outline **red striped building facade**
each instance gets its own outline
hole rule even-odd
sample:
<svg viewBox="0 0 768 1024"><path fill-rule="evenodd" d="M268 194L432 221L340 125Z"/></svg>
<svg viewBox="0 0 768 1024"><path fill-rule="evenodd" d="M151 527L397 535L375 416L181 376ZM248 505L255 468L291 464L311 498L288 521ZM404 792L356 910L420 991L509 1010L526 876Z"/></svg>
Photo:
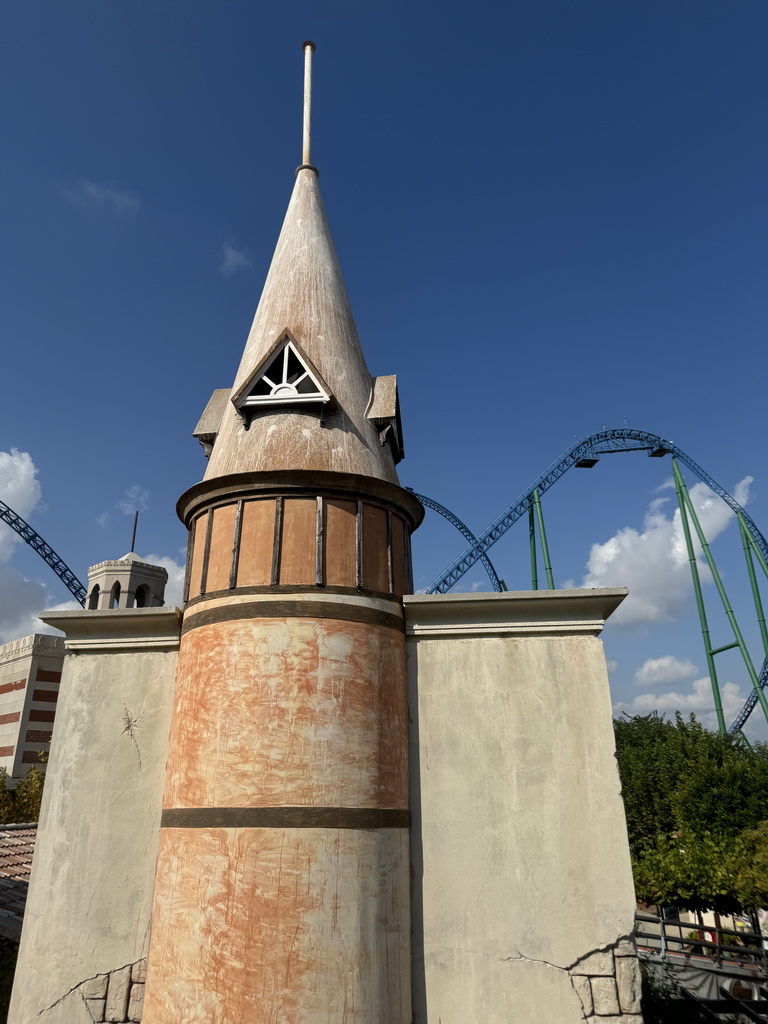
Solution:
<svg viewBox="0 0 768 1024"><path fill-rule="evenodd" d="M47 759L56 712L64 651L64 638L40 634L32 634L0 646L0 769L4 768L8 776L15 778L25 776L31 767Z"/></svg>

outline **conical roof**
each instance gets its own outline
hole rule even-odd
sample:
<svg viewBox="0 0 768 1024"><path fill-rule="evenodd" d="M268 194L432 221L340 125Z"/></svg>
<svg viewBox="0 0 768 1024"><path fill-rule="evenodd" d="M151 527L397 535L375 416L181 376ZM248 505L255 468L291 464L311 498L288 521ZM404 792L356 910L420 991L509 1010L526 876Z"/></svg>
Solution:
<svg viewBox="0 0 768 1024"><path fill-rule="evenodd" d="M382 444L377 426L365 417L372 398L372 380L364 358L321 197L315 169L303 166L299 171L273 259L231 393L236 400L246 392L283 338L289 337L323 390L330 392L330 401L274 404L267 402L244 411L227 401L207 470L206 480L233 473L286 470L318 470L360 474L398 483L390 444Z"/></svg>

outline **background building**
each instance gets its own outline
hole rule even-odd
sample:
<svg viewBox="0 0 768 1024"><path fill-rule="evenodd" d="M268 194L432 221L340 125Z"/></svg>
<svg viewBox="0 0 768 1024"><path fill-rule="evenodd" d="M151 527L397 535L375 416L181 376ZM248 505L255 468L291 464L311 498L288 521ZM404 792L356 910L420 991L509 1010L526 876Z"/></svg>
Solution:
<svg viewBox="0 0 768 1024"><path fill-rule="evenodd" d="M0 646L0 765L10 777L25 776L33 765L40 763L40 753L48 754L58 699L64 650L64 637L33 634Z"/></svg>

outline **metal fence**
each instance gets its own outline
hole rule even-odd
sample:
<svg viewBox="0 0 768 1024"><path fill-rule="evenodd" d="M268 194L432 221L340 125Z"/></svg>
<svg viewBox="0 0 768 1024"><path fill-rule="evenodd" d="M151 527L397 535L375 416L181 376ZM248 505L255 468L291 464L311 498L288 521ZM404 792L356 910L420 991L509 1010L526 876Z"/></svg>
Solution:
<svg viewBox="0 0 768 1024"><path fill-rule="evenodd" d="M756 933L688 922L667 920L662 916L637 912L636 917L636 937L638 950L649 952L678 963L695 963L699 966L715 964L719 967L739 967L768 977L768 952L762 935Z"/></svg>

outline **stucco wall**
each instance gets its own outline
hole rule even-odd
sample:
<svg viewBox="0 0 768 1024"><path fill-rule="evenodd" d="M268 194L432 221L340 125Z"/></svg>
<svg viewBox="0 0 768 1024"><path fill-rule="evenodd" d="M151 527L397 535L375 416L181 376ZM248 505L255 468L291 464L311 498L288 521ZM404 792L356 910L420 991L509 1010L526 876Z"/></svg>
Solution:
<svg viewBox="0 0 768 1024"><path fill-rule="evenodd" d="M614 750L608 679L599 629L626 592L598 590L409 597L405 599L411 720L412 847L414 863L414 1020L422 1024L514 1023L537 1024L544 1019L570 1024L593 1019L639 1021L636 958L629 937L633 927L634 900L624 814Z"/></svg>
<svg viewBox="0 0 768 1024"><path fill-rule="evenodd" d="M75 1024L105 1019L97 1014L109 1010L108 1020L136 1020L143 984L141 961L147 954L164 773L177 658L180 615L177 609L143 609L56 613L45 620L67 632L67 648L9 1022L23 1024L33 1019L50 1024Z"/></svg>

